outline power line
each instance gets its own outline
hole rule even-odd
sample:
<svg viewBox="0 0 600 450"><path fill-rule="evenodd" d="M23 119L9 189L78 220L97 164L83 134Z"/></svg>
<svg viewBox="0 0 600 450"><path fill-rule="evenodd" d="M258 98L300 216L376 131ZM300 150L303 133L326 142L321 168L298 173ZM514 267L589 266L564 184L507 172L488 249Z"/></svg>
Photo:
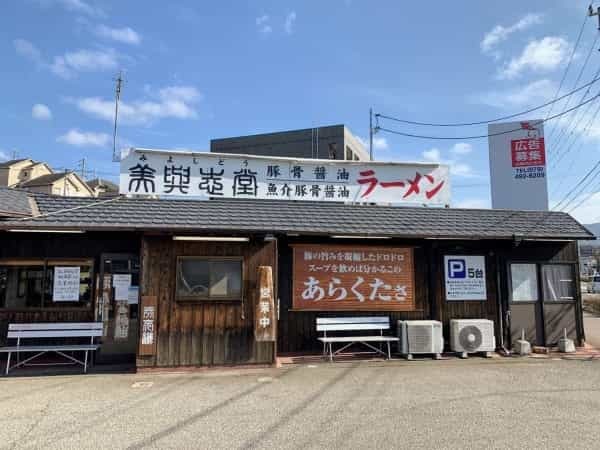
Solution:
<svg viewBox="0 0 600 450"><path fill-rule="evenodd" d="M501 132L491 133L479 135L455 137L447 136L435 136L421 135L406 133L377 126L375 129L378 131L382 131L407 137L436 140L464 140L488 138L489 137L507 134L522 130L518 128ZM600 94L598 94L585 101L569 109L542 120L532 121L532 125L537 125L542 124L567 114L591 102L600 96Z"/></svg>
<svg viewBox="0 0 600 450"><path fill-rule="evenodd" d="M580 42L587 21L590 14L586 14L583 21L579 31L575 46L574 46L572 51L567 65L555 94L555 99L559 94L567 75L570 68ZM546 116L546 120L549 117L553 110L553 106L555 102L554 101Z"/></svg>
<svg viewBox="0 0 600 450"><path fill-rule="evenodd" d="M574 85L575 89L579 83L591 56L592 52L596 47L597 42L600 36L600 34L597 33L595 38L589 50L585 60L577 77ZM557 142L560 142L565 131L564 127L559 133L559 137L557 138ZM549 136L549 140L553 136L554 132L558 125L554 125ZM569 97L566 103L564 109L568 108L572 97ZM584 95L580 101L584 99L587 94L588 93L584 93Z"/></svg>
<svg viewBox="0 0 600 450"><path fill-rule="evenodd" d="M580 186L593 174L600 165L600 159L596 163L586 174L563 198L553 209L555 210L559 208L577 189ZM562 210L566 209L579 194L582 191L580 190L574 197L565 204L561 209ZM589 179L593 181L593 178ZM582 188L585 189L585 186Z"/></svg>
<svg viewBox="0 0 600 450"><path fill-rule="evenodd" d="M548 102L530 109L513 114L483 121L459 123L432 123L413 121L397 118L379 113L375 114L376 119L380 117L386 119L402 123L421 126L444 127L455 127L481 125L506 120L530 113L544 108L550 105L560 101L567 97L572 95L581 90L587 87L590 87L600 79L598 75L589 82L565 94L560 97ZM549 120L547 118L543 120Z"/></svg>

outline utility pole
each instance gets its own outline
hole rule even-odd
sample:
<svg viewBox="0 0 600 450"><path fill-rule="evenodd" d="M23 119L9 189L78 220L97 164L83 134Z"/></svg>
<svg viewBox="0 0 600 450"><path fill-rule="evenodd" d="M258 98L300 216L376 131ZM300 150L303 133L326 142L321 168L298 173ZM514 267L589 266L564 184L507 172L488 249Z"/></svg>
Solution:
<svg viewBox="0 0 600 450"><path fill-rule="evenodd" d="M369 148L370 160L373 161L373 112L371 107L369 110Z"/></svg>
<svg viewBox="0 0 600 450"><path fill-rule="evenodd" d="M80 168L81 172L80 172L82 180L83 179L85 179L86 175L86 159L85 156L82 160L78 161L78 163L80 166Z"/></svg>
<svg viewBox="0 0 600 450"><path fill-rule="evenodd" d="M120 99L122 84L123 83L122 72L120 71L116 80L115 97L115 113L114 118L113 141L113 154L112 158L113 162L120 162L120 155L117 154L117 149L116 145L117 133L118 109Z"/></svg>
<svg viewBox="0 0 600 450"><path fill-rule="evenodd" d="M600 7L597 8L595 12L591 3L588 8L588 16L590 17L594 16L598 16L599 21L599 25L598 29L600 30Z"/></svg>

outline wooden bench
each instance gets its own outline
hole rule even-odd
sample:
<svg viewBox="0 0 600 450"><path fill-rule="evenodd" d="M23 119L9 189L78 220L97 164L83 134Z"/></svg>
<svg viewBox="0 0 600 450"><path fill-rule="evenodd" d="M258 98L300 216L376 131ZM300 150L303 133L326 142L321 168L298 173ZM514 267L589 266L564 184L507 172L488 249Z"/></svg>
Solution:
<svg viewBox="0 0 600 450"><path fill-rule="evenodd" d="M22 366L45 353L54 352L73 362L67 364L77 363L83 365L86 374L88 363L88 353L96 350L101 346L94 343L94 338L102 336L102 322L91 322L87 323L33 323L9 324L7 339L17 339L16 346L0 347L0 353L8 353L6 368L6 374L12 369ZM20 340L32 338L38 339L47 338L79 338L90 338L89 344L42 345L23 345ZM11 367L10 363L12 353L20 354L26 352L37 353L23 361L19 361ZM83 361L65 353L66 352L85 352L85 356ZM52 364L36 363L30 365L54 365Z"/></svg>
<svg viewBox="0 0 600 450"><path fill-rule="evenodd" d="M400 338L392 336L384 336L382 331L390 329L390 324L389 317L381 316L373 316L369 317L338 317L316 318L316 328L318 332L323 332L323 336L318 338L324 344L323 351L324 355L329 354L330 361L333 361L334 356L354 344L359 343L384 356L391 359L390 342L397 342ZM328 336L326 332L351 332L368 331L370 330L379 330L379 335L362 335ZM387 344L387 354L369 343ZM340 349L333 351L333 345L337 343L344 344Z"/></svg>

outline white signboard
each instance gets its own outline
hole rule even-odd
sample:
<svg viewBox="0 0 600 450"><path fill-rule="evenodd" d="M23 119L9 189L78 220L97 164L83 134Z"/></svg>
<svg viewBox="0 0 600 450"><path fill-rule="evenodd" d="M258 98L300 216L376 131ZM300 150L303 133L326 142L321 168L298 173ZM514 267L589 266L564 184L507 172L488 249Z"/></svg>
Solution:
<svg viewBox="0 0 600 450"><path fill-rule="evenodd" d="M114 274L112 283L114 290L114 301L129 301L129 289L131 285L131 274Z"/></svg>
<svg viewBox="0 0 600 450"><path fill-rule="evenodd" d="M492 124L488 125L491 188L492 208L497 209L548 210L547 174L546 169L546 153L543 130L543 122L539 121L530 121Z"/></svg>
<svg viewBox="0 0 600 450"><path fill-rule="evenodd" d="M53 302L78 302L80 294L80 267L63 267L57 266L54 268L53 291Z"/></svg>
<svg viewBox="0 0 600 450"><path fill-rule="evenodd" d="M128 304L138 304L139 302L139 286L130 286L128 290Z"/></svg>
<svg viewBox="0 0 600 450"><path fill-rule="evenodd" d="M475 300L481 301L487 300L486 283L485 256L451 255L444 256L445 277L446 301Z"/></svg>
<svg viewBox="0 0 600 450"><path fill-rule="evenodd" d="M450 203L450 184L448 167L444 165L424 163L393 163L281 158L211 153L175 152L140 149L133 149L121 162L120 177L120 190L121 194L186 198L237 198L357 202L432 204L445 205Z"/></svg>
<svg viewBox="0 0 600 450"><path fill-rule="evenodd" d="M154 328L155 314L155 310L154 306L146 306L143 308L142 327L142 345L152 345L154 341Z"/></svg>

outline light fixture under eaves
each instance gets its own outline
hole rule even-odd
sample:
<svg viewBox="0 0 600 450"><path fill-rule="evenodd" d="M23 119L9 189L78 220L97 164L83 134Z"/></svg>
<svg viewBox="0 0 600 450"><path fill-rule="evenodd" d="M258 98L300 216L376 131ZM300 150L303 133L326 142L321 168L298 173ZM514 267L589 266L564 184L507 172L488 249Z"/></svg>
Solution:
<svg viewBox="0 0 600 450"><path fill-rule="evenodd" d="M86 232L83 230L72 230L50 229L9 229L8 232L27 233L52 233L75 234L81 234Z"/></svg>
<svg viewBox="0 0 600 450"><path fill-rule="evenodd" d="M177 235L172 238L175 241L200 241L223 242L249 242L249 237L230 237L208 236L193 236Z"/></svg>
<svg viewBox="0 0 600 450"><path fill-rule="evenodd" d="M332 235L329 237L336 239L391 239L391 237L389 236L381 236L361 235Z"/></svg>

